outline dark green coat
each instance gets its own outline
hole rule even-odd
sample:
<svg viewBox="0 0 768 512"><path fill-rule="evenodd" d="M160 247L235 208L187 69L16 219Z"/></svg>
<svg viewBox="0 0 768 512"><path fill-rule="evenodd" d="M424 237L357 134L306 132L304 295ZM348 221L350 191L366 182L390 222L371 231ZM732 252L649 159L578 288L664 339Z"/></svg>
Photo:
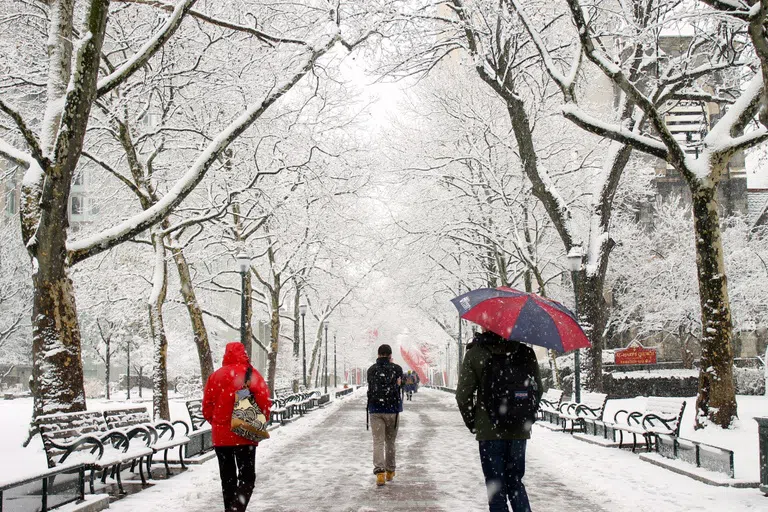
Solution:
<svg viewBox="0 0 768 512"><path fill-rule="evenodd" d="M519 350L523 351L522 357L515 359L526 365L529 374L534 376L537 385L536 396L538 403L542 394L542 384L537 359L533 349L526 345L513 341L506 341L494 333L487 332L476 334L472 342L467 347L456 392L456 400L464 421L470 431L476 432L476 440L495 440L530 439L530 426L526 427L522 425L516 428L497 429L491 423L487 411L477 403L477 396L482 396L485 390L480 388L484 385L483 372L485 365L489 363L492 353L501 354Z"/></svg>

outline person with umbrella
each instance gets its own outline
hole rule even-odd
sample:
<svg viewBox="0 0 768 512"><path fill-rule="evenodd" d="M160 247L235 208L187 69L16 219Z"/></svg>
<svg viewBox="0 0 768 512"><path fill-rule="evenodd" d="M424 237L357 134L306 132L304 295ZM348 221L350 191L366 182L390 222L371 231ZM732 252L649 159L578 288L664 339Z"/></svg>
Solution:
<svg viewBox="0 0 768 512"><path fill-rule="evenodd" d="M476 435L488 495L489 511L508 511L507 499L514 512L526 512L531 510L524 483L526 448L543 390L537 358L532 348L524 343L535 344L562 351L590 345L572 312L560 304L538 296L507 288L485 288L468 292L452 300L462 318L478 324L481 328L469 344L463 361L456 393L456 400L466 427Z"/></svg>

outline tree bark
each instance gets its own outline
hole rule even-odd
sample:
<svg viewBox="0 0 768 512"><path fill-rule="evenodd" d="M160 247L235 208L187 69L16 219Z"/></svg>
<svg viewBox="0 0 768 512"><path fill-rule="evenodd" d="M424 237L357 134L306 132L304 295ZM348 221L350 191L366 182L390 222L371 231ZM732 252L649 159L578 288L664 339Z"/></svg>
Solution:
<svg viewBox="0 0 768 512"><path fill-rule="evenodd" d="M152 241L155 257L152 294L148 305L149 311L150 331L153 342L153 413L155 419L170 420L168 397L167 354L168 343L165 331L162 311L167 289L167 266L164 242L164 238L160 230L152 228Z"/></svg>
<svg viewBox="0 0 768 512"><path fill-rule="evenodd" d="M197 350L201 374L201 380L203 387L214 370L209 340L207 330L205 325L202 311L197 300L190 272L189 266L182 248L175 246L171 246L171 251L178 271L180 282L180 290L188 312L193 332L193 338ZM245 339L250 340L250 335Z"/></svg>
<svg viewBox="0 0 768 512"><path fill-rule="evenodd" d="M710 188L701 187L693 191L692 202L696 240L696 251L702 321L701 356L701 366L699 380L699 391L696 404L697 410L697 427L704 427L704 417L726 429L737 414L733 370L732 326L718 210L715 184Z"/></svg>
<svg viewBox="0 0 768 512"><path fill-rule="evenodd" d="M293 307L294 320L293 337L294 340L293 345L294 371L293 387L294 392L298 392L300 382L301 364L301 356L300 315L301 288L295 280L295 291Z"/></svg>
<svg viewBox="0 0 768 512"><path fill-rule="evenodd" d="M270 290L271 306L271 311L270 326L271 330L270 351L268 355L268 387L274 394L275 386L277 362L279 347L280 322L279 309L280 304L279 297L281 288L279 274L275 278L274 288Z"/></svg>
<svg viewBox="0 0 768 512"><path fill-rule="evenodd" d="M603 293L603 283L604 273L588 274L586 270L582 269L574 283L579 321L591 344L590 348L583 350L581 366L584 371L581 383L584 389L596 392L603 392L602 369L602 352L604 344L604 333L608 318L607 306Z"/></svg>

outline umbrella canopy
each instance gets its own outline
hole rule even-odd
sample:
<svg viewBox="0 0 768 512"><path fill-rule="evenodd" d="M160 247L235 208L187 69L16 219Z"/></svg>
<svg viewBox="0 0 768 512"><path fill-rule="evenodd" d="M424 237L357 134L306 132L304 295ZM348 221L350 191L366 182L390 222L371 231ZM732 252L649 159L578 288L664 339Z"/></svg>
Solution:
<svg viewBox="0 0 768 512"><path fill-rule="evenodd" d="M497 288L482 288L465 293L451 300L458 310L461 317L497 334L508 340L514 340L563 352L592 346L587 337L579 325L575 315L567 308L559 303L532 293L528 293L505 287Z"/></svg>

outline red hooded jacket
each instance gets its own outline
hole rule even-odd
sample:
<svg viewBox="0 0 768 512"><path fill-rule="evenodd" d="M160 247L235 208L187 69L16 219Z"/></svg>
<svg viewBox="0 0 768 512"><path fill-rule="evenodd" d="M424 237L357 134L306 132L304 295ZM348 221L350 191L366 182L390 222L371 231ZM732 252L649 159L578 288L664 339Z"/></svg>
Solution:
<svg viewBox="0 0 768 512"><path fill-rule="evenodd" d="M226 344L222 367L215 371L209 378L206 384L203 397L202 408L203 417L210 423L212 430L212 437L214 446L232 446L258 444L236 435L231 430L231 417L234 409L235 393L243 387L247 368L251 366L243 344L238 342ZM252 375L249 387L257 404L268 419L271 405L269 388L263 378L256 369L252 369Z"/></svg>

